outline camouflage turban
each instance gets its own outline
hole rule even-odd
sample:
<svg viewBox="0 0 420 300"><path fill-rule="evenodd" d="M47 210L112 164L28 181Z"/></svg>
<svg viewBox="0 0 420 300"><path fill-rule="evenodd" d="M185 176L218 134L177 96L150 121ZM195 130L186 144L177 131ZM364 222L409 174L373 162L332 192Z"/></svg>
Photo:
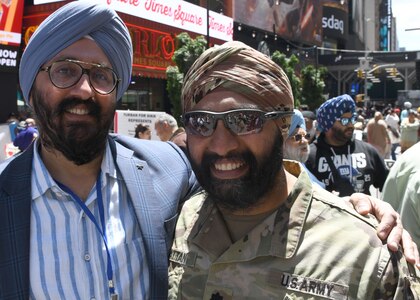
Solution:
<svg viewBox="0 0 420 300"><path fill-rule="evenodd" d="M282 69L267 56L252 48L240 42L235 41L207 49L195 62L185 76L181 96L184 112L188 111L206 95L219 87L241 94L251 100L263 110L270 111L293 111L293 97L291 87L288 78Z"/></svg>
<svg viewBox="0 0 420 300"><path fill-rule="evenodd" d="M22 56L20 64L19 75L20 83L24 98L28 104L31 89L40 68L43 64L51 59L60 52L85 36L89 36L99 45L106 55L111 63L113 69L121 80L117 87L117 99L121 98L131 81L132 57L132 45L130 36L127 28L117 13L106 5L87 1L75 1L67 4L56 11L43 21L31 38Z"/></svg>

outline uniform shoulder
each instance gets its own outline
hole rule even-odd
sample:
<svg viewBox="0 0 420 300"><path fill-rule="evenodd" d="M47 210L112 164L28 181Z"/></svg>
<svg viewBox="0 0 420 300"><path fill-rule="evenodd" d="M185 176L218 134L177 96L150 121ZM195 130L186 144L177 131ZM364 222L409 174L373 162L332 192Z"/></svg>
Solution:
<svg viewBox="0 0 420 300"><path fill-rule="evenodd" d="M329 207L330 215L340 215L344 218L348 217L350 221L351 220L358 222L362 222L366 224L370 227L375 231L378 224L378 222L375 217L371 215L363 216L357 213L349 202L345 198L339 197L326 190L316 186L314 186L313 191L313 200L322 203L324 213L326 212L325 207Z"/></svg>

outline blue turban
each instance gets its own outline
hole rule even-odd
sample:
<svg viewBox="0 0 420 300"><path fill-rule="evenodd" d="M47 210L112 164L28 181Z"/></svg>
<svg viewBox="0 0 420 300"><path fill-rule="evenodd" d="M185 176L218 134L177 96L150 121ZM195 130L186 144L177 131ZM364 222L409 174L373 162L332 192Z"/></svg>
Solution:
<svg viewBox="0 0 420 300"><path fill-rule="evenodd" d="M328 131L333 125L335 121L339 118L345 113L350 112L354 114L355 112L355 103L351 96L345 94L328 100L321 105L317 112L317 118L318 124L320 128L324 132Z"/></svg>
<svg viewBox="0 0 420 300"><path fill-rule="evenodd" d="M117 99L121 98L131 81L132 59L132 45L130 35L127 28L121 19L114 10L103 4L98 4L87 1L75 1L67 4L56 11L43 21L32 36L22 56L20 64L19 73L20 84L25 101L29 104L29 96L33 84L41 66L60 52L85 36L90 35L101 48L107 56L120 81L117 87Z"/></svg>
<svg viewBox="0 0 420 300"><path fill-rule="evenodd" d="M298 128L303 128L306 132L306 126L304 118L302 112L296 109L294 109L294 114L292 117L291 121L291 125L289 129L288 137L289 137L293 134L297 127Z"/></svg>

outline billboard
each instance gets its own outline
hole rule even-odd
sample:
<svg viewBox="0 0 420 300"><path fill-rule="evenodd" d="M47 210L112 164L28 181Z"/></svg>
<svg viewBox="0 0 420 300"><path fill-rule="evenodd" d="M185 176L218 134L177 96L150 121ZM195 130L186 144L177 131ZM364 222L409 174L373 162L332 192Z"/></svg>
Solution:
<svg viewBox="0 0 420 300"><path fill-rule="evenodd" d="M23 12L24 0L0 0L0 44L19 46L21 41L22 20Z"/></svg>
<svg viewBox="0 0 420 300"><path fill-rule="evenodd" d="M276 34L285 39L313 45L322 45L323 29L328 28L328 19L325 28L323 28L324 9L335 8L340 9L346 16L348 12L348 0L315 0L311 1L291 0L243 0L243 1L234 1L233 16L236 22L265 31L269 33ZM346 25L348 20L345 20Z"/></svg>
<svg viewBox="0 0 420 300"><path fill-rule="evenodd" d="M19 55L19 47L17 46L12 46L4 45L0 44L0 71L13 72L17 72L20 58Z"/></svg>
<svg viewBox="0 0 420 300"><path fill-rule="evenodd" d="M380 16L379 20L380 24L379 33L379 50L382 51L390 51L390 47L391 43L390 39L391 33L392 16L390 0L382 1L380 5Z"/></svg>
<svg viewBox="0 0 420 300"><path fill-rule="evenodd" d="M324 6L323 9L322 27L323 31L323 37L328 38L346 40L348 31L348 13L340 9L333 7L328 6Z"/></svg>

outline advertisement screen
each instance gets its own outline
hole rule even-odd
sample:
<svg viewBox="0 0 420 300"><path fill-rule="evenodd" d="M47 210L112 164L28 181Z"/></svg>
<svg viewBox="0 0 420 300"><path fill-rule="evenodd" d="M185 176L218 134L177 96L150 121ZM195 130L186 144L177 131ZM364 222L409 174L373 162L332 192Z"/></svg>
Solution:
<svg viewBox="0 0 420 300"><path fill-rule="evenodd" d="M276 34L285 39L313 45L321 45L322 42L324 10L325 6L341 10L340 18L343 13L347 16L347 12L348 0L284 0L243 0L243 1L234 1L233 16L236 22L271 33ZM346 25L347 27L347 20L345 20Z"/></svg>
<svg viewBox="0 0 420 300"><path fill-rule="evenodd" d="M0 44L3 44L19 46L21 41L22 18L23 12L24 0L0 0Z"/></svg>
<svg viewBox="0 0 420 300"><path fill-rule="evenodd" d="M348 27L348 14L343 10L332 7L324 6L323 11L322 25L323 31L323 37L336 39L340 39L344 40L347 39Z"/></svg>
<svg viewBox="0 0 420 300"><path fill-rule="evenodd" d="M17 72L18 68L19 58L20 60L19 53L19 47L17 46L12 46L4 45L0 44L0 71L15 72Z"/></svg>

